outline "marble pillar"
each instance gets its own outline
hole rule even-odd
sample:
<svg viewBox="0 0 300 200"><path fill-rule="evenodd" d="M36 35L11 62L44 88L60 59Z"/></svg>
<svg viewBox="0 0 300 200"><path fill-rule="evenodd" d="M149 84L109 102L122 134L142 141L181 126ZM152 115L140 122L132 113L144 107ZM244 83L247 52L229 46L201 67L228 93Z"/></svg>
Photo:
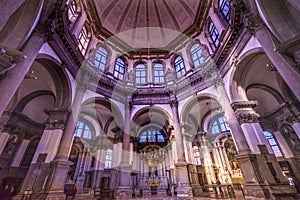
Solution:
<svg viewBox="0 0 300 200"><path fill-rule="evenodd" d="M16 64L14 68L8 71L4 78L0 83L0 92L5 95L0 95L0 116L1 116L12 99L24 78L27 73L32 65L38 54L38 53L45 41L45 40L44 36L36 32L34 32L29 39L22 50L23 55L24 53L24 58L19 61L20 62Z"/></svg>
<svg viewBox="0 0 300 200"><path fill-rule="evenodd" d="M296 67L285 59L284 56L277 51L277 46L274 40L271 32L264 26L262 21L261 20L257 20L255 21L256 18L254 16L255 25L254 30L254 34L257 39L260 43L263 49L270 60L277 70L278 72L289 87L298 100L300 100L300 74L297 72Z"/></svg>
<svg viewBox="0 0 300 200"><path fill-rule="evenodd" d="M45 199L54 199L61 200L65 199L64 188L65 182L67 178L68 170L72 163L68 159L69 155L72 145L74 137L74 134L79 115L81 108L82 99L84 94L86 90L85 86L81 83L78 84L73 104L72 111L68 118L66 126L60 142L56 156L50 164L50 169L49 176L46 182L45 190L41 196Z"/></svg>
<svg viewBox="0 0 300 200"><path fill-rule="evenodd" d="M130 146L131 130L130 121L132 105L131 104L131 99L129 96L126 100L125 105L125 111L124 128L123 135L122 154L122 158L121 163L119 167L120 172L118 173L120 174L119 181L119 185L114 194L116 199L127 199L131 197L132 197L131 182L131 176L132 166L130 162Z"/></svg>
<svg viewBox="0 0 300 200"><path fill-rule="evenodd" d="M178 102L175 95L170 97L170 104L172 112L175 136L176 143L176 147L178 159L176 163L175 164L176 170L177 196L180 197L187 198L192 196L192 189L191 189L188 177L189 177L188 170L188 165L186 159L185 153L183 135L182 137L181 131L179 115L178 108Z"/></svg>

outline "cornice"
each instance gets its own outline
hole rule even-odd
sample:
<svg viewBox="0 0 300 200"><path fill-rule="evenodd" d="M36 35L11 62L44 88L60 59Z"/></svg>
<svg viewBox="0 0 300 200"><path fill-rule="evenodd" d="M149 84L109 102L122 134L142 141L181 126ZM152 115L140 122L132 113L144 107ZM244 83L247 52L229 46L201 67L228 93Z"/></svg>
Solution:
<svg viewBox="0 0 300 200"><path fill-rule="evenodd" d="M231 105L235 112L236 111L242 109L252 109L256 107L258 103L257 101L241 101L237 102L233 102Z"/></svg>

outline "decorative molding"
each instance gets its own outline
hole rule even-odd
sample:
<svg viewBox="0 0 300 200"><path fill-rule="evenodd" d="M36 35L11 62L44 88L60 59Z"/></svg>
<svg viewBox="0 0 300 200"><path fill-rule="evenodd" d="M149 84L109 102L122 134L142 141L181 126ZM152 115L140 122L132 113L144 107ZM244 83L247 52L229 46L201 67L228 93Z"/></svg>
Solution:
<svg viewBox="0 0 300 200"><path fill-rule="evenodd" d="M66 126L66 122L63 120L53 120L55 121L48 122L46 125L45 129L50 130L56 130L60 129L60 130L64 131L64 130Z"/></svg>
<svg viewBox="0 0 300 200"><path fill-rule="evenodd" d="M242 109L253 109L257 106L258 102L256 101L241 101L237 102L233 102L231 105L234 111L236 111Z"/></svg>
<svg viewBox="0 0 300 200"><path fill-rule="evenodd" d="M238 114L237 117L239 124L248 123L259 123L259 115L256 113L245 113L241 114Z"/></svg>

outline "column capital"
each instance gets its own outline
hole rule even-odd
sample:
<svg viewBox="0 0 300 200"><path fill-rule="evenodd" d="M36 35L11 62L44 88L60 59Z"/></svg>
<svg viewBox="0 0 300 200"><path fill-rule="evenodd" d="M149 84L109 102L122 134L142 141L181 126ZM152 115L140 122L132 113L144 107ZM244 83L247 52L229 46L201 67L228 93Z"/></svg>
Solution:
<svg viewBox="0 0 300 200"><path fill-rule="evenodd" d="M233 102L231 105L234 110L234 111L243 110L247 110L251 109L251 110L257 106L258 102L256 101L240 101L236 102Z"/></svg>
<svg viewBox="0 0 300 200"><path fill-rule="evenodd" d="M35 28L34 31L34 33L38 34L42 37L43 37L46 42L53 34L53 31L52 20L44 20L46 21L39 22Z"/></svg>
<svg viewBox="0 0 300 200"><path fill-rule="evenodd" d="M261 18L257 15L252 15L246 18L246 23L248 31L253 35L260 29L265 27L265 24Z"/></svg>
<svg viewBox="0 0 300 200"><path fill-rule="evenodd" d="M240 113L242 114L238 114L237 117L239 124L248 123L258 123L259 121L259 115L256 113Z"/></svg>
<svg viewBox="0 0 300 200"><path fill-rule="evenodd" d="M45 129L48 130L58 130L56 129L64 130L66 126L66 121L62 120L53 120L55 121L51 121L47 123Z"/></svg>
<svg viewBox="0 0 300 200"><path fill-rule="evenodd" d="M231 104L232 107L237 117L239 124L248 123L258 123L259 121L259 115L254 109L257 104L257 101L238 101L240 102L235 102Z"/></svg>
<svg viewBox="0 0 300 200"><path fill-rule="evenodd" d="M112 129L112 130L114 133L114 141L115 145L117 143L121 143L123 142L123 138L124 132L122 127L118 127L118 126Z"/></svg>
<svg viewBox="0 0 300 200"><path fill-rule="evenodd" d="M298 116L292 114L285 118L285 119L288 123L293 124L300 121L300 115Z"/></svg>

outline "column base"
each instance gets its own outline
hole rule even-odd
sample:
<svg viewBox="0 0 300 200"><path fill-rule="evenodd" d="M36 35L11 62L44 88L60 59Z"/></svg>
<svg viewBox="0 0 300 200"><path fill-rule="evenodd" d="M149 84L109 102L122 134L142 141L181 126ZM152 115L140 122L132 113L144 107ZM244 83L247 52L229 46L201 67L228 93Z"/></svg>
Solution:
<svg viewBox="0 0 300 200"><path fill-rule="evenodd" d="M296 194L293 188L288 185L278 185L274 186L268 185L257 185L245 184L244 189L244 193L245 199L256 199L260 200L271 199L278 199L291 200L295 200Z"/></svg>
<svg viewBox="0 0 300 200"><path fill-rule="evenodd" d="M125 199L132 198L132 195L133 191L131 188L131 173L132 167L131 165L122 163L119 168L120 172L119 171L120 175L119 180L120 180L119 187L115 190L114 195L115 199Z"/></svg>
<svg viewBox="0 0 300 200"><path fill-rule="evenodd" d="M65 184L67 177L70 165L73 163L67 160L55 160L50 163L50 171L49 176L46 183L45 189L45 193L50 194L48 195L56 194L60 196L61 191L63 194Z"/></svg>
<svg viewBox="0 0 300 200"><path fill-rule="evenodd" d="M129 187L120 187L116 189L114 193L114 195L115 199L120 200L125 200L125 199L127 200L132 198L132 194L133 192L131 188Z"/></svg>
<svg viewBox="0 0 300 200"><path fill-rule="evenodd" d="M177 190L176 188L177 193L177 197L182 198L186 198L193 197L193 194L192 189L189 182L188 170L187 166L189 165L186 162L180 161L179 162L175 164L176 169L177 181Z"/></svg>
<svg viewBox="0 0 300 200"><path fill-rule="evenodd" d="M42 193L38 199L39 200L65 200L66 198L66 196L63 191L51 191L47 193Z"/></svg>

